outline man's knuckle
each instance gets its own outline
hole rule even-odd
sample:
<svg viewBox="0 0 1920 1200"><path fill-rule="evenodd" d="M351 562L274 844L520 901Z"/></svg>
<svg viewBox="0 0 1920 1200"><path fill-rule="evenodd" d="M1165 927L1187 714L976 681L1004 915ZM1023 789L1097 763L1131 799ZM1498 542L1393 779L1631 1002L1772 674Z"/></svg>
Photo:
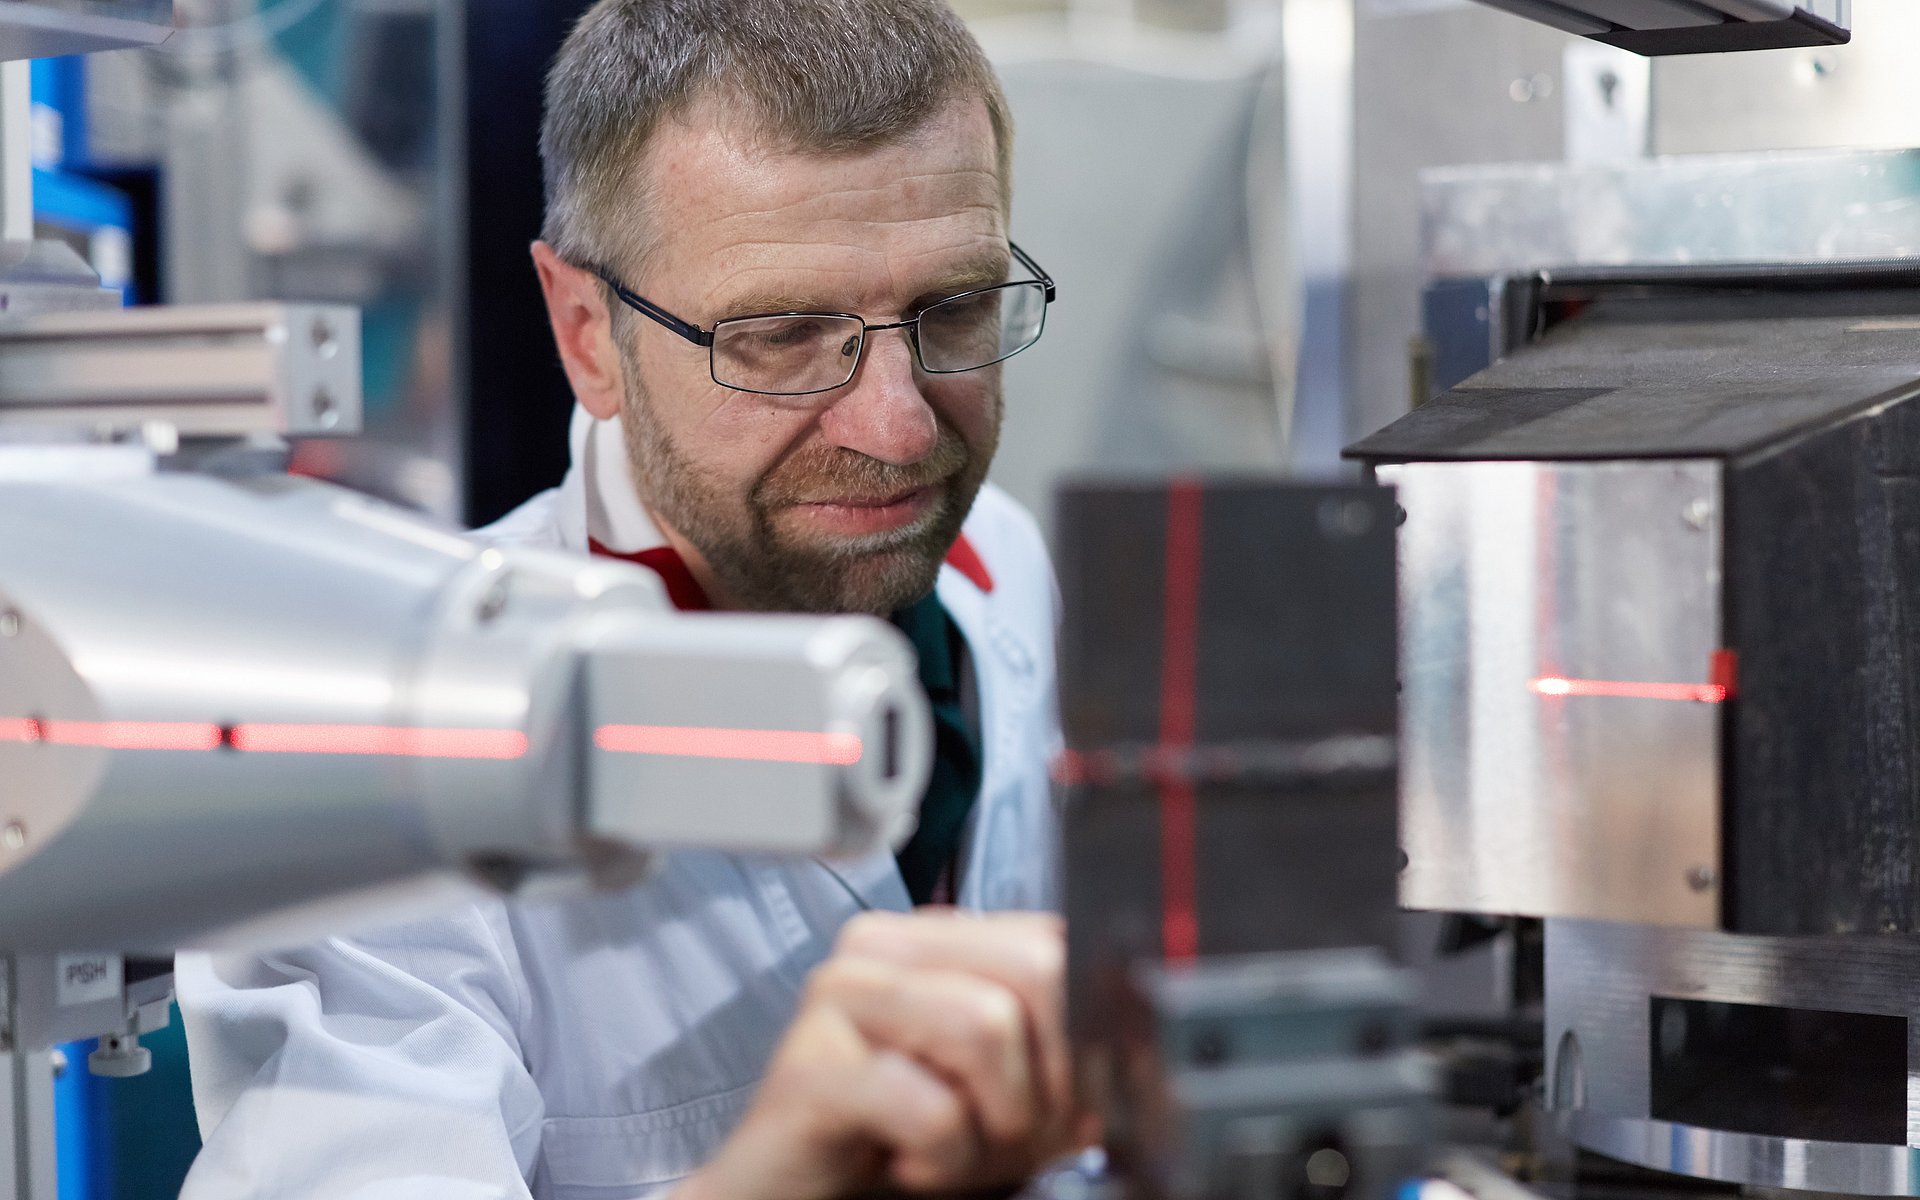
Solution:
<svg viewBox="0 0 1920 1200"><path fill-rule="evenodd" d="M974 1056L997 1060L1023 1031L1023 1011L1018 1000L1010 993L1000 988L981 988L969 995L960 1010L957 1026L960 1035Z"/></svg>
<svg viewBox="0 0 1920 1200"><path fill-rule="evenodd" d="M857 954L867 951L887 935L885 931L898 920L897 914L866 912L855 916L842 927L835 940L835 951L844 954Z"/></svg>
<svg viewBox="0 0 1920 1200"><path fill-rule="evenodd" d="M805 999L810 1003L836 1002L846 997L856 989L864 985L866 973L854 963L844 959L830 958L814 969L806 982Z"/></svg>

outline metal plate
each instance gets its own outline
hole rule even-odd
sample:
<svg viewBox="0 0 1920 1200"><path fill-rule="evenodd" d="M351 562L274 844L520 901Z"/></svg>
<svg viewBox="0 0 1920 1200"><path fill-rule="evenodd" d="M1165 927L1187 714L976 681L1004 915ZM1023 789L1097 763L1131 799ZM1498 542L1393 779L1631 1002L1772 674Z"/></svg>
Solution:
<svg viewBox="0 0 1920 1200"><path fill-rule="evenodd" d="M1718 704L1635 695L1551 694L1553 680L1632 685L1706 685L1721 637L1720 467L1716 462L1684 460L1635 463L1417 463L1379 469L1407 513L1400 537L1403 767L1401 789L1402 844L1410 862L1401 880L1401 902L1411 908L1593 918L1710 928L1719 923L1721 713Z"/></svg>
<svg viewBox="0 0 1920 1200"><path fill-rule="evenodd" d="M95 700L47 629L0 590L0 778L7 782L0 790L0 875L10 871L54 839L85 808L104 772L105 756L99 749L39 744L27 723L52 714L89 721L98 715Z"/></svg>
<svg viewBox="0 0 1920 1200"><path fill-rule="evenodd" d="M12 60L81 54L157 44L168 38L173 30L173 0L5 0L0 3L0 59Z"/></svg>
<svg viewBox="0 0 1920 1200"><path fill-rule="evenodd" d="M1920 999L1920 939L1893 937L1769 938L1579 921L1549 921L1546 930L1548 1094L1571 1100L1573 1136L1585 1147L1652 1168L1746 1184L1860 1194L1920 1195L1911 1146L1920 1146ZM1709 1130L1650 1119L1649 996L1898 1016L1908 1018L1906 1146L1818 1141ZM1570 1032L1578 1041L1579 1085L1566 1079L1559 1049Z"/></svg>
<svg viewBox="0 0 1920 1200"><path fill-rule="evenodd" d="M1632 264L1637 266L1860 261L1911 257L1920 251L1920 151L1827 151L1655 158L1629 163L1575 167L1556 164L1445 168L1422 173L1421 186L1427 269L1430 276L1476 276L1541 269Z"/></svg>

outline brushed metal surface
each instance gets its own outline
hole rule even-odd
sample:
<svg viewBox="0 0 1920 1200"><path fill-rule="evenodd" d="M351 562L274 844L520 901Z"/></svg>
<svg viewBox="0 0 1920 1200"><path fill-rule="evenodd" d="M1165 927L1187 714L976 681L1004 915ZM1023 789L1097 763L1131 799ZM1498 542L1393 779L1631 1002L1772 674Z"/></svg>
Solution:
<svg viewBox="0 0 1920 1200"><path fill-rule="evenodd" d="M134 427L149 421L165 421L187 436L232 437L262 432L286 436L342 435L360 430L362 410L361 320L358 310L345 306L254 303L155 307L47 313L0 322L0 427L29 424L62 428Z"/></svg>
<svg viewBox="0 0 1920 1200"><path fill-rule="evenodd" d="M1541 694L1533 685L1544 678L1643 683L1706 684L1720 639L1720 466L1707 460L1616 463L1414 463L1381 468L1407 515L1400 534L1403 769L1401 791L1403 846L1402 903L1411 908L1605 919L1708 928L1718 925L1720 709L1707 703L1633 697Z"/></svg>
<svg viewBox="0 0 1920 1200"><path fill-rule="evenodd" d="M1916 1195L1916 1151L1910 1147L1776 1138L1703 1129L1667 1122L1596 1117L1578 1113L1570 1124L1575 1139L1589 1150L1653 1169L1719 1181L1835 1194L1905 1196Z"/></svg>
<svg viewBox="0 0 1920 1200"><path fill-rule="evenodd" d="M1920 151L1833 151L1819 150L1761 154L1666 157L1600 165L1535 164L1435 169L1422 174L1422 203L1428 275L1474 277L1509 271L1632 264L1637 266L1854 261L1908 258L1920 253Z"/></svg>
<svg viewBox="0 0 1920 1200"><path fill-rule="evenodd" d="M1549 920L1546 927L1546 1044L1550 1049L1549 1094L1560 1108L1571 1108L1570 1127L1577 1141L1592 1150L1654 1168L1732 1182L1861 1194L1917 1195L1911 1147L1920 1147L1920 1022L1920 939L1895 937L1769 938L1590 921ZM1700 1129L1650 1119L1650 997L1654 996L1904 1017L1908 1020L1906 1147L1817 1141ZM1563 1076L1569 1034L1578 1047L1578 1085Z"/></svg>
<svg viewBox="0 0 1920 1200"><path fill-rule="evenodd" d="M521 871L592 872L619 883L684 826L659 824L648 801L689 794L680 777L590 808L587 752L600 725L707 726L869 734L863 720L915 686L912 653L900 633L874 618L773 616L694 619L670 612L656 575L631 565L530 546L482 544L330 485L280 476L233 480L169 472L130 479L0 480L0 634L0 738L31 720L186 726L212 738L177 749L133 741L90 755L15 732L0 748L0 847L56 832L53 812L19 806L12 784L47 785L49 805L84 804L37 853L0 853L0 948L58 952L77 947L164 954L184 944L299 944L345 916L334 900L459 872L511 884ZM897 780L859 765L730 760L731 775L704 774L707 845L805 853L877 851L911 808L932 758L924 704L900 699ZM391 749L395 729L519 734L519 750L433 753ZM588 698L584 671L603 653L634 685ZM251 749L235 736L241 727L277 728L283 741ZM797 679L820 699L805 715L789 703ZM833 644L836 630L874 651L870 661ZM13 817L28 822L25 840L5 828Z"/></svg>
<svg viewBox="0 0 1920 1200"><path fill-rule="evenodd" d="M0 5L0 59L9 60L63 56L154 45L166 40L173 31L173 0L66 0L55 4L42 0L15 0Z"/></svg>
<svg viewBox="0 0 1920 1200"><path fill-rule="evenodd" d="M49 747L27 745L18 728L0 730L0 778L7 782L0 790L0 874L31 857L53 840L77 817L105 769L104 754L95 748L75 746ZM37 618L0 588L0 722L16 723L20 716L59 713L85 720L98 719L94 698L70 664L63 650Z"/></svg>

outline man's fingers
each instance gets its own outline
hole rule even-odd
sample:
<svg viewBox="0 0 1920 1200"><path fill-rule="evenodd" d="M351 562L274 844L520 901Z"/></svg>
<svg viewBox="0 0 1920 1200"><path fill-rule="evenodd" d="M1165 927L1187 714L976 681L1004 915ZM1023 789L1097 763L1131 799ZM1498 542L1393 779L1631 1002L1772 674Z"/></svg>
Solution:
<svg viewBox="0 0 1920 1200"><path fill-rule="evenodd" d="M909 970L885 962L848 957L831 960L814 973L810 998L830 1004L846 1015L871 1045L907 1055L963 1088L984 1133L994 1143L1028 1143L1044 1114L1038 1109L1028 1016L1020 999L999 983L961 972L937 970Z"/></svg>
<svg viewBox="0 0 1920 1200"><path fill-rule="evenodd" d="M873 1053L854 1102L862 1107L858 1117L891 1153L889 1176L899 1188L918 1191L948 1190L970 1184L988 1156L963 1101L954 1093L952 1086L907 1055L885 1049Z"/></svg>
<svg viewBox="0 0 1920 1200"><path fill-rule="evenodd" d="M992 980L1011 990L1025 1006L1032 1035L1031 1054L1039 1066L1037 1103L1050 1115L1067 1121L1075 1103L1064 1008L1065 947L1063 922L1053 914L1025 913L978 915L920 910L912 914L868 913L847 924L839 939L839 954L897 964L905 968L959 971Z"/></svg>

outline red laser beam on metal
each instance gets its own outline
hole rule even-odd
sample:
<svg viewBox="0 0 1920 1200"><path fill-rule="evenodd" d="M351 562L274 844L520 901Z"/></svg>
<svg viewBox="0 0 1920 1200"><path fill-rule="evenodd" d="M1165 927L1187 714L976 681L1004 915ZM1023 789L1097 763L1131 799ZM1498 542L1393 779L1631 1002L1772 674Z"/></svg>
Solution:
<svg viewBox="0 0 1920 1200"><path fill-rule="evenodd" d="M0 718L0 743L48 745L130 751L210 751L226 747L243 753L509 760L524 757L528 746L525 734L516 730L468 729L354 725L251 723L226 727L204 722L77 721L28 718Z"/></svg>
<svg viewBox="0 0 1920 1200"><path fill-rule="evenodd" d="M646 755L828 765L851 765L860 761L864 750L861 737L852 734L808 731L631 725L606 725L595 730L594 743L602 751Z"/></svg>
<svg viewBox="0 0 1920 1200"><path fill-rule="evenodd" d="M223 740L221 728L213 723L185 722L115 721L73 721L52 719L38 722L41 741L47 744L117 750L204 751L219 748Z"/></svg>
<svg viewBox="0 0 1920 1200"><path fill-rule="evenodd" d="M1721 683L1695 684L1608 680L1574 679L1557 676L1545 676L1529 681L1529 690L1541 696L1556 697L1596 697L1718 704L1728 700L1731 690L1728 685Z"/></svg>
<svg viewBox="0 0 1920 1200"><path fill-rule="evenodd" d="M1159 739L1161 750L1172 756L1193 746L1196 731L1203 496L1198 482L1178 478L1169 486L1165 549ZM1172 963L1190 963L1198 954L1195 790L1191 781L1171 773L1159 780L1163 958Z"/></svg>
<svg viewBox="0 0 1920 1200"><path fill-rule="evenodd" d="M230 743L234 749L247 753L489 760L514 760L526 755L528 744L524 732L512 730L312 724L243 724L232 727Z"/></svg>

